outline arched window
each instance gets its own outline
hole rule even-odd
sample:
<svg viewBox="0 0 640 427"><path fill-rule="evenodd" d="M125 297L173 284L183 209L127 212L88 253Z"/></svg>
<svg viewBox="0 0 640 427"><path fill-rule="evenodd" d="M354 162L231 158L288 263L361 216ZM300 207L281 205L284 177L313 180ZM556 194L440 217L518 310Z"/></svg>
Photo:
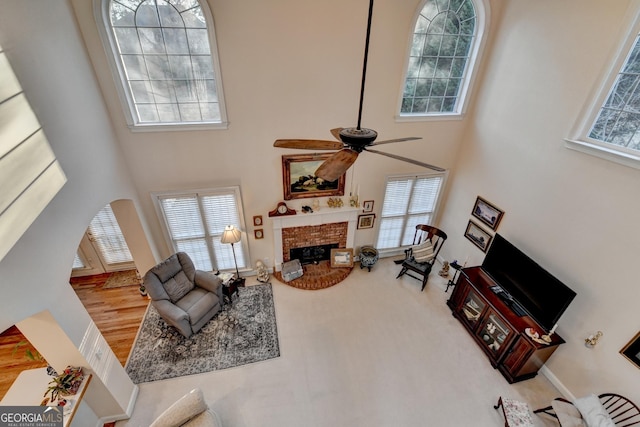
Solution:
<svg viewBox="0 0 640 427"><path fill-rule="evenodd" d="M638 169L640 169L640 11L637 11L634 17L629 17L625 37L621 40L616 57L611 64L608 73L604 78L584 115L579 118L569 138L565 138L565 145L569 148Z"/></svg>
<svg viewBox="0 0 640 427"><path fill-rule="evenodd" d="M408 59L400 109L400 117L452 114L462 114L465 99L484 31L486 10L482 1L466 0L426 0L417 17Z"/></svg>
<svg viewBox="0 0 640 427"><path fill-rule="evenodd" d="M226 121L212 18L206 7L206 2L201 3L197 0L100 0L102 4L101 12L110 50L113 55L113 64L117 70L118 79L122 84L120 95L126 107L130 124L136 127L166 125L191 125L195 124L226 125Z"/></svg>

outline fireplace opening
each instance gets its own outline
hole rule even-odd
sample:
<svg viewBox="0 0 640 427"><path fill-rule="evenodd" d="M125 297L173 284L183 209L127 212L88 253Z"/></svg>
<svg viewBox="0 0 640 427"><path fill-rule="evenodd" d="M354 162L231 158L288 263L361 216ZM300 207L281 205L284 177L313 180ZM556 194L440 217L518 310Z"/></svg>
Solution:
<svg viewBox="0 0 640 427"><path fill-rule="evenodd" d="M295 248L290 248L290 260L299 259L302 265L311 264L316 264L321 261L330 259L331 249L340 247L337 243L329 244Z"/></svg>

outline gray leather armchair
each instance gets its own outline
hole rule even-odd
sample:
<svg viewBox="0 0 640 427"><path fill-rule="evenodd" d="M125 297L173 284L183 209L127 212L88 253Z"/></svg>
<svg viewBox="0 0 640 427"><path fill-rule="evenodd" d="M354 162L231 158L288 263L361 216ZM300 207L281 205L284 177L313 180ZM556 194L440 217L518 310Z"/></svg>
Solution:
<svg viewBox="0 0 640 427"><path fill-rule="evenodd" d="M186 253L178 252L148 271L144 277L144 284L155 308L165 321L179 330L186 338L198 331L215 315L220 311L224 302L222 290L222 280L216 275L195 269L194 264Z"/></svg>

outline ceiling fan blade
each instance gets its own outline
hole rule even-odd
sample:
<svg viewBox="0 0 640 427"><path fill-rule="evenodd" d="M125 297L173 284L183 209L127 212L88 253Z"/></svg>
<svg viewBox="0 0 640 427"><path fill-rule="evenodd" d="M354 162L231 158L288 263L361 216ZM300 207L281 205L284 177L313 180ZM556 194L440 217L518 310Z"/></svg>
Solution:
<svg viewBox="0 0 640 427"><path fill-rule="evenodd" d="M392 154L375 150L367 149L365 150L372 153L378 154L406 162L430 169L440 172L444 172L445 169L429 164L415 160Z"/></svg>
<svg viewBox="0 0 640 427"><path fill-rule="evenodd" d="M330 182L337 180L341 176L351 167L359 155L356 151L349 149L342 149L333 155L319 166L315 173L315 176Z"/></svg>
<svg viewBox="0 0 640 427"><path fill-rule="evenodd" d="M331 134L339 141L341 141L340 132L344 129L342 128L335 128L330 130Z"/></svg>
<svg viewBox="0 0 640 427"><path fill-rule="evenodd" d="M274 147L285 148L303 149L320 150L339 150L343 148L342 142L334 141L317 140L307 139L279 139L274 142Z"/></svg>
<svg viewBox="0 0 640 427"><path fill-rule="evenodd" d="M369 145L377 145L391 143L407 141L423 139L420 137L406 137L404 138L400 138L388 140L378 141L376 141Z"/></svg>

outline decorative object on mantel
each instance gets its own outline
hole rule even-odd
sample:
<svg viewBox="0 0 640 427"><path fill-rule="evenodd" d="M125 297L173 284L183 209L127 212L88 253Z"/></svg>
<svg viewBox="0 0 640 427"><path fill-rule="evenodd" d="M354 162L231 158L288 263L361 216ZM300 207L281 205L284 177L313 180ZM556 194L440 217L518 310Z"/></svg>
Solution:
<svg viewBox="0 0 640 427"><path fill-rule="evenodd" d="M279 202L274 210L273 210L268 213L269 217L273 217L291 215L295 215L296 213L295 209L290 209L286 204L285 202Z"/></svg>
<svg viewBox="0 0 640 427"><path fill-rule="evenodd" d="M319 211L320 209L320 203L318 199L314 199L312 203L312 209L315 211Z"/></svg>
<svg viewBox="0 0 640 427"><path fill-rule="evenodd" d="M351 207L358 207L360 206L358 198L358 195L354 195L356 196L350 196L349 202Z"/></svg>
<svg viewBox="0 0 640 427"><path fill-rule="evenodd" d="M344 204L342 199L337 197L335 198L329 198L327 202L328 206L332 208L338 208L343 207Z"/></svg>
<svg viewBox="0 0 640 427"><path fill-rule="evenodd" d="M50 401L53 402L57 400L61 396L68 396L76 394L81 384L84 377L81 367L75 367L67 366L62 374L58 375L49 382L49 386L42 397L50 396Z"/></svg>
<svg viewBox="0 0 640 427"><path fill-rule="evenodd" d="M282 161L284 200L331 196L344 196L344 191L346 178L344 174L330 181L315 176L315 170L326 160L330 157L330 154L315 154L305 155L282 155Z"/></svg>
<svg viewBox="0 0 640 427"><path fill-rule="evenodd" d="M305 205L303 206L302 207L302 212L305 213L313 213L313 209L309 206Z"/></svg>

